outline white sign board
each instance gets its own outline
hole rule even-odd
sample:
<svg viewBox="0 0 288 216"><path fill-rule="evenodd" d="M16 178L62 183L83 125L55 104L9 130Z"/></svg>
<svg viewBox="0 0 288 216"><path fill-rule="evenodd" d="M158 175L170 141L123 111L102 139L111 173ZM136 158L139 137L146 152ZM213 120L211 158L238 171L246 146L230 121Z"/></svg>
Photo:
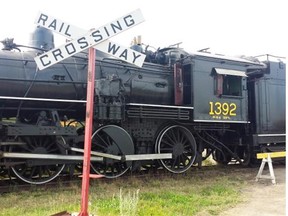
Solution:
<svg viewBox="0 0 288 216"><path fill-rule="evenodd" d="M55 48L39 56L35 57L35 61L37 65L40 70L44 69L61 61L92 46L94 46L103 42L109 38L114 36L130 28L135 26L144 21L143 15L139 9L128 14L113 21L94 30L91 30L87 33L82 35L57 48ZM63 32L70 35L69 30L68 26L65 27L64 24L59 27L58 31ZM78 33L74 33L77 35ZM55 25L56 27L56 20Z"/></svg>
<svg viewBox="0 0 288 216"><path fill-rule="evenodd" d="M38 25L48 29L54 32L62 35L72 39L72 38L76 38L87 33L87 31L83 29L77 27L61 20L41 12L40 12L36 18L34 23ZM141 67L142 67L144 61L146 56L145 55L141 53L124 46L118 44L108 40L105 40L105 41L101 43L94 46L94 48L103 52L111 55L119 59L135 65Z"/></svg>

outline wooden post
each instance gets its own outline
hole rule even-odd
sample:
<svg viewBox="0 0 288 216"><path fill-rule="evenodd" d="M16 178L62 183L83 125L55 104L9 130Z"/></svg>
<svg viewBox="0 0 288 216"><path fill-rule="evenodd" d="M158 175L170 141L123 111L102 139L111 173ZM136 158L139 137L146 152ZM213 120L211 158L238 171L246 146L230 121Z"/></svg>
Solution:
<svg viewBox="0 0 288 216"><path fill-rule="evenodd" d="M78 216L88 216L88 203L89 191L90 169L90 162L91 142L93 122L93 114L94 100L95 78L95 70L96 50L93 48L89 48L88 58L88 62L87 85L87 91L86 114L85 129L84 148L83 171L82 184L81 207L81 211Z"/></svg>

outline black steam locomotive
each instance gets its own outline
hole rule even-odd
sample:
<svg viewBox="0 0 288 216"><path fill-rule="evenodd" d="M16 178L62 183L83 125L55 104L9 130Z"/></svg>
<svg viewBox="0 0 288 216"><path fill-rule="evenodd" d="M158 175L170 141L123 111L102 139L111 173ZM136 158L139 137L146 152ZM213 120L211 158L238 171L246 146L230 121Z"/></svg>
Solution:
<svg viewBox="0 0 288 216"><path fill-rule="evenodd" d="M211 155L218 163L227 164L233 160L246 165L255 161L256 152L285 150L285 64L279 59L271 61L271 56L266 55L266 60L261 62L256 58L233 58L220 55L215 55L205 52L189 53L179 48L171 47L158 50L154 52L144 49L139 44L132 47L146 54L146 59L142 68L108 57L97 51L96 70L94 116L91 156L91 170L110 178L118 177L130 170L154 167L163 167L173 173L184 173L194 164L200 164ZM64 170L72 172L81 166L83 156L85 117L85 106L87 82L87 53L81 53L42 71L38 70L34 61L34 57L54 47L52 33L39 27L32 36L30 49L24 52L21 46L14 44L13 40L3 40L4 46L0 54L0 174L5 175L9 169L14 175L27 183L42 184L53 180Z"/></svg>

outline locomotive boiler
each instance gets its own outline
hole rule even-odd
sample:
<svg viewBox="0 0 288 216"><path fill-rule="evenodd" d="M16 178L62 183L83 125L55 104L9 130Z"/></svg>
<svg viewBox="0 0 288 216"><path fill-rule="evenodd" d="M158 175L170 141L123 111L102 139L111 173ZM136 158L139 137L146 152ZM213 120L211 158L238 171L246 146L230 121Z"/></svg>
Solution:
<svg viewBox="0 0 288 216"><path fill-rule="evenodd" d="M110 178L118 177L129 171L162 167L173 173L184 173L194 164L200 164L211 155L218 163L227 164L233 160L246 165L255 161L255 156L257 152L285 149L285 65L281 60L271 61L271 55L263 62L255 58L237 57L229 57L202 52L189 53L180 48L170 47L153 52L143 48L140 44L132 47L146 54L146 60L142 68L137 67L105 55L97 50L94 108L94 132L92 137L91 164L92 171ZM0 54L0 109L1 118L0 125L0 169L3 174L10 168L14 175L27 183L42 184L55 179L63 170L71 172L80 167L83 159L83 145L84 139L87 68L87 53L81 53L39 72L34 61L35 56L53 48L53 35L47 30L38 28L32 38L32 42L28 51L21 51L21 46L17 45L11 40L6 40L4 47ZM76 121L78 126L73 126Z"/></svg>

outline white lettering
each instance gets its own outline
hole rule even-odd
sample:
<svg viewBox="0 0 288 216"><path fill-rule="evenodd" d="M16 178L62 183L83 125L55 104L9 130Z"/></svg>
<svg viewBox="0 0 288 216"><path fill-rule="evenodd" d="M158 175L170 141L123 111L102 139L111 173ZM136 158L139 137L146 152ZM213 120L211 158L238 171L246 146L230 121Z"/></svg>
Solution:
<svg viewBox="0 0 288 216"><path fill-rule="evenodd" d="M70 28L71 25L67 23L48 15L43 13L39 13L37 17L34 22L36 24L43 27L53 31L67 37L71 37L73 34L73 37L76 37L86 32L85 30L80 29L76 27Z"/></svg>
<svg viewBox="0 0 288 216"><path fill-rule="evenodd" d="M116 44L114 44L111 46L112 43L111 42L107 43L109 44L108 49L109 50L107 50L110 55L111 51L113 55L115 55L119 49L121 47L119 46L118 45L116 49Z"/></svg>
<svg viewBox="0 0 288 216"><path fill-rule="evenodd" d="M123 46L121 46L117 44L110 41L105 41L97 45L96 48L97 49L101 51L114 56L120 59L136 65L140 67L142 66L144 61L146 57L145 55L141 53Z"/></svg>
<svg viewBox="0 0 288 216"><path fill-rule="evenodd" d="M119 58L125 58L123 59L127 60L127 49L126 49L120 54Z"/></svg>
<svg viewBox="0 0 288 216"><path fill-rule="evenodd" d="M109 38L114 36L119 33L128 29L144 21L141 11L138 9L127 15L122 17L99 28L95 30L92 30L85 34L85 30L79 28L66 23L58 19L56 19L43 13L40 13L35 22L37 24L51 30L66 36L75 38L78 37L77 39L73 40L68 43L47 52L34 58L37 64L39 69L41 70L65 59L92 46L95 46L95 48L104 52L115 55L119 58L126 61L134 64L141 67L146 56L128 48L114 44L114 48L109 45L109 41L105 41ZM116 47L119 47L116 51ZM78 36L83 35L80 37Z"/></svg>
<svg viewBox="0 0 288 216"><path fill-rule="evenodd" d="M133 58L133 63L135 63L136 59L140 57L141 57L141 53L135 52L134 50L133 52L133 56L134 60ZM136 54L138 53L138 55ZM146 56L145 55L145 57L146 57ZM145 58L144 59L145 61Z"/></svg>

